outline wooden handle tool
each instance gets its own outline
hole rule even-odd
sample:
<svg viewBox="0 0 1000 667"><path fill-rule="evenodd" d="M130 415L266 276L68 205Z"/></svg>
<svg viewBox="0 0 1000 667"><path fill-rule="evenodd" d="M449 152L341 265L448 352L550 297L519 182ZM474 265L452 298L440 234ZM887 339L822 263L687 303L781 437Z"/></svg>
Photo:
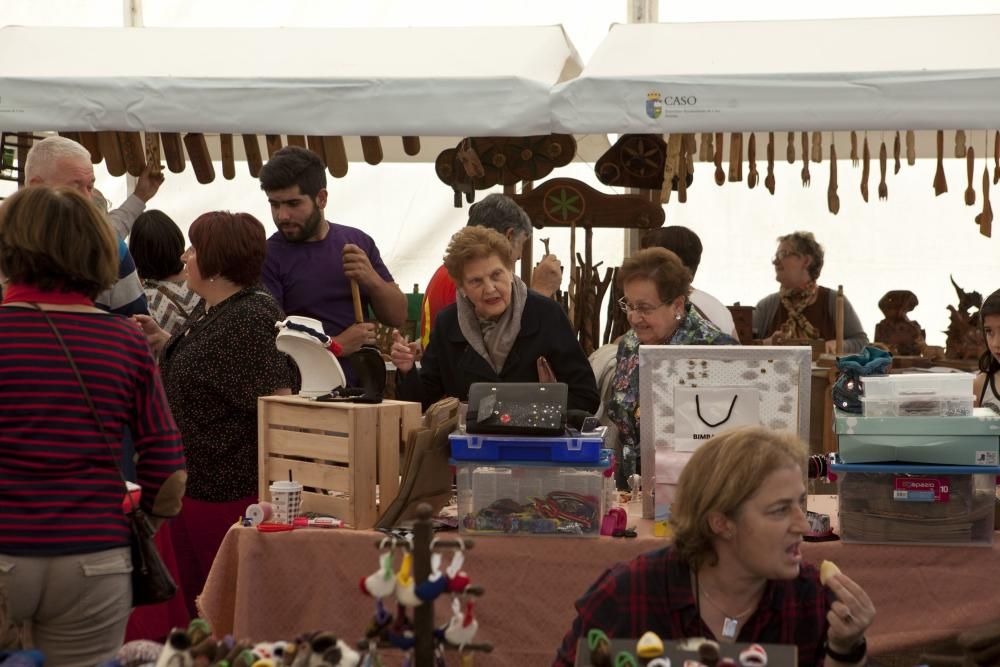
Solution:
<svg viewBox="0 0 1000 667"><path fill-rule="evenodd" d="M901 141L900 132L896 131L894 139L893 151L894 163L894 175L900 171L901 165L900 157L901 155Z"/></svg>
<svg viewBox="0 0 1000 667"><path fill-rule="evenodd" d="M223 177L227 180L233 180L235 177L235 161L233 137L232 134L224 133L220 135L220 153Z"/></svg>
<svg viewBox="0 0 1000 667"><path fill-rule="evenodd" d="M794 164L795 160L795 150L794 146L795 138L794 132L787 132L786 159L789 164Z"/></svg>
<svg viewBox="0 0 1000 667"><path fill-rule="evenodd" d="M383 159L383 153L380 138L377 136L363 136L360 138L364 160L369 164L374 166L380 163Z"/></svg>
<svg viewBox="0 0 1000 667"><path fill-rule="evenodd" d="M807 132L801 132L802 150L802 162L803 166L801 171L801 175L803 187L809 187L811 183L811 176L809 170L809 141Z"/></svg>
<svg viewBox="0 0 1000 667"><path fill-rule="evenodd" d="M968 206L974 206L976 201L976 195L973 183L974 161L974 150L972 146L968 146L966 157L967 167L967 187L964 193L965 204Z"/></svg>
<svg viewBox="0 0 1000 667"><path fill-rule="evenodd" d="M975 220L979 225L981 234L988 237L991 237L991 224L993 219L993 215L989 197L989 188L990 182L989 171L988 167L984 167L983 184L983 208L980 214L976 216Z"/></svg>
<svg viewBox="0 0 1000 667"><path fill-rule="evenodd" d="M97 133L98 139L101 151L105 159L106 165L109 172L112 176L123 176L126 172L126 167L119 142L118 132L112 131L101 131Z"/></svg>
<svg viewBox="0 0 1000 667"><path fill-rule="evenodd" d="M723 133L716 133L715 136L714 156L715 168L714 178L717 185L722 186L725 182L726 175L722 167L723 137Z"/></svg>
<svg viewBox="0 0 1000 667"><path fill-rule="evenodd" d="M1000 179L1000 131L996 131L994 141L994 163L995 161L993 180L993 184L997 184Z"/></svg>
<svg viewBox="0 0 1000 667"><path fill-rule="evenodd" d="M307 148L307 143L304 135L298 135L289 134L287 137L287 146L296 146L302 148Z"/></svg>
<svg viewBox="0 0 1000 667"><path fill-rule="evenodd" d="M701 133L701 136L699 148L699 161L706 162L713 160L714 151L713 146L712 133Z"/></svg>
<svg viewBox="0 0 1000 667"><path fill-rule="evenodd" d="M153 175L159 175L162 169L161 162L160 138L158 132L149 132L147 131L144 138L146 163L152 165L150 172Z"/></svg>
<svg viewBox="0 0 1000 667"><path fill-rule="evenodd" d="M879 200L887 200L888 194L886 179L887 165L887 148L885 143L883 140L881 143L879 155L880 173L880 181L878 187L878 192Z"/></svg>
<svg viewBox="0 0 1000 667"><path fill-rule="evenodd" d="M687 153L689 144L686 140L687 135L683 135L677 146L678 154L677 153L676 165L672 167L676 174L678 186L678 203L687 203L688 154ZM669 192L672 188L671 182L667 182L666 177L667 170L665 168L664 183L660 195L656 200L660 199L664 193ZM672 165L673 161L670 158L670 144L668 141L668 156L667 163Z"/></svg>
<svg viewBox="0 0 1000 667"><path fill-rule="evenodd" d="M749 189L753 189L757 184L759 177L756 165L756 145L755 134L751 132L748 142L748 176L747 180Z"/></svg>
<svg viewBox="0 0 1000 667"><path fill-rule="evenodd" d="M250 175L254 178L258 178L261 169L263 165L262 155L257 135L253 134L242 134L244 150Z"/></svg>
<svg viewBox="0 0 1000 667"><path fill-rule="evenodd" d="M955 134L955 143L954 158L961 159L966 157L966 134L964 130L957 130Z"/></svg>
<svg viewBox="0 0 1000 667"><path fill-rule="evenodd" d="M812 136L812 143L811 158L813 162L821 163L822 159L822 139L821 132L814 132Z"/></svg>
<svg viewBox="0 0 1000 667"><path fill-rule="evenodd" d="M869 200L869 189L868 184L870 173L870 151L867 136L865 136L863 144L862 161L862 177L860 187L863 200L867 203Z"/></svg>
<svg viewBox="0 0 1000 667"><path fill-rule="evenodd" d="M143 172L145 168L145 149L140 133L135 131L129 131L127 132L118 132L118 139L127 173L134 177L139 177Z"/></svg>
<svg viewBox="0 0 1000 667"><path fill-rule="evenodd" d="M179 133L161 133L161 146L168 169L173 173L179 173L183 172L186 166L186 161L181 137Z"/></svg>
<svg viewBox="0 0 1000 667"><path fill-rule="evenodd" d="M741 133L731 133L730 138L730 145L729 168L728 181L735 182L742 181L742 145L743 139Z"/></svg>
<svg viewBox="0 0 1000 667"><path fill-rule="evenodd" d="M331 175L336 178L342 178L348 173L348 163L344 141L342 136L325 136L323 139L328 169Z"/></svg>
<svg viewBox="0 0 1000 667"><path fill-rule="evenodd" d="M774 132L768 132L768 143L766 149L767 171L764 184L771 195L774 195L775 189L774 164Z"/></svg>
<svg viewBox="0 0 1000 667"><path fill-rule="evenodd" d="M308 149L320 156L323 161L324 165L326 165L327 161L323 139L321 136L309 135L306 138Z"/></svg>
<svg viewBox="0 0 1000 667"><path fill-rule="evenodd" d="M835 142L831 142L830 153L830 177L828 189L828 208L831 213L835 215L839 212L840 203L837 191L838 187L837 172L837 162Z"/></svg>
<svg viewBox="0 0 1000 667"><path fill-rule="evenodd" d="M355 323L362 323L365 321L363 311L359 287L357 281L352 279L350 282L351 286L352 299L355 319Z"/></svg>
<svg viewBox="0 0 1000 667"><path fill-rule="evenodd" d="M214 166L211 160L207 145L206 139L203 133L188 133L182 139L196 177L199 183L206 184L213 182L215 178Z"/></svg>
<svg viewBox="0 0 1000 667"><path fill-rule="evenodd" d="M850 151L850 158L852 162L852 166L856 168L859 166L858 139L856 131L851 131L850 136L850 142L851 146Z"/></svg>
<svg viewBox="0 0 1000 667"><path fill-rule="evenodd" d="M420 136L404 136L402 139L404 153L409 156L415 156L419 154L421 148L420 143Z"/></svg>
<svg viewBox="0 0 1000 667"><path fill-rule="evenodd" d="M99 138L96 132L88 132L84 131L79 133L79 143L85 147L90 154L92 164L98 164L103 161L103 154L100 149Z"/></svg>
<svg viewBox="0 0 1000 667"><path fill-rule="evenodd" d="M268 156L268 160L279 150L282 148L282 140L280 134L265 134L265 142Z"/></svg>
<svg viewBox="0 0 1000 667"><path fill-rule="evenodd" d="M944 140L944 132L938 129L936 142L937 146L937 167L933 183L935 192L935 196L939 196L947 191L947 186L943 164Z"/></svg>
<svg viewBox="0 0 1000 667"><path fill-rule="evenodd" d="M905 142L906 140L906 156L908 166L913 166L916 160L915 141L915 132L911 130L906 132Z"/></svg>

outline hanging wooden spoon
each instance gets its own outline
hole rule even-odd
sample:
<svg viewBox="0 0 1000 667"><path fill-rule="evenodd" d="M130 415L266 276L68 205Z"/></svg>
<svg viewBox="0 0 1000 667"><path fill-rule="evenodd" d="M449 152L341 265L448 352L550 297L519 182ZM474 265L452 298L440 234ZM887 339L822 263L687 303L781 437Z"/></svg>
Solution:
<svg viewBox="0 0 1000 667"><path fill-rule="evenodd" d="M942 130L937 130L937 167L933 183L935 192L935 196L939 196L947 191L947 186L943 164L944 138L944 134Z"/></svg>
<svg viewBox="0 0 1000 667"><path fill-rule="evenodd" d="M975 221L980 225L980 233L985 236L991 237L991 224L993 219L993 215L989 197L989 172L988 167L984 167L983 186L983 209L981 213L975 217Z"/></svg>
<svg viewBox="0 0 1000 667"><path fill-rule="evenodd" d="M955 134L955 145L954 158L961 159L966 157L966 134L964 130L957 130Z"/></svg>
<svg viewBox="0 0 1000 667"><path fill-rule="evenodd" d="M731 133L730 138L730 151L728 181L733 182L742 181L742 133Z"/></svg>
<svg viewBox="0 0 1000 667"><path fill-rule="evenodd" d="M756 147L755 134L751 133L748 142L748 176L747 180L749 189L753 189L758 182L759 176L756 166Z"/></svg>
<svg viewBox="0 0 1000 667"><path fill-rule="evenodd" d="M900 159L901 151L901 141L900 132L896 130L893 147L894 167L894 175L900 171L901 165Z"/></svg>
<svg viewBox="0 0 1000 667"><path fill-rule="evenodd" d="M878 192L879 200L887 200L888 196L887 184L886 183L887 161L887 150L885 142L883 140L881 143L879 155L880 173L880 180L878 188Z"/></svg>
<svg viewBox="0 0 1000 667"><path fill-rule="evenodd" d="M907 164L912 167L915 163L916 158L915 145L915 132L911 130L906 132L906 152Z"/></svg>
<svg viewBox="0 0 1000 667"><path fill-rule="evenodd" d="M856 131L851 131L850 138L851 145L850 154L850 158L852 163L852 167L859 167L858 139Z"/></svg>
<svg viewBox="0 0 1000 667"><path fill-rule="evenodd" d="M808 132L801 132L802 148L802 162L803 166L801 171L801 175L803 187L809 187L811 183L811 178L809 170L809 147Z"/></svg>
<svg viewBox="0 0 1000 667"><path fill-rule="evenodd" d="M863 145L862 170L862 178L860 187L863 199L867 203L869 199L869 195L868 182L870 174L870 154L867 136L865 136Z"/></svg>
<svg viewBox="0 0 1000 667"><path fill-rule="evenodd" d="M839 212L840 203L837 191L838 186L837 177L837 159L836 155L835 142L831 142L830 153L830 177L827 196L828 196L828 208L831 213L835 215Z"/></svg>
<svg viewBox="0 0 1000 667"><path fill-rule="evenodd" d="M811 158L813 162L820 163L822 160L822 141L821 132L814 132L812 136L812 147Z"/></svg>
<svg viewBox="0 0 1000 667"><path fill-rule="evenodd" d="M766 150L767 168L766 176L763 184L772 196L775 191L774 162L774 132L768 132L768 142Z"/></svg>
<svg viewBox="0 0 1000 667"><path fill-rule="evenodd" d="M995 162L993 180L993 184L997 184L1000 179L1000 131L995 131L994 150L994 160Z"/></svg>
<svg viewBox="0 0 1000 667"><path fill-rule="evenodd" d="M964 193L965 203L968 206L975 206L976 196L973 183L974 159L974 150L972 146L968 146L966 157L967 167L967 187Z"/></svg>
<svg viewBox="0 0 1000 667"><path fill-rule="evenodd" d="M794 132L787 132L786 158L789 164L794 164L795 160L795 154L794 143L795 139Z"/></svg>
<svg viewBox="0 0 1000 667"><path fill-rule="evenodd" d="M715 136L714 157L715 167L716 167L714 176L716 184L721 186L725 183L726 175L722 167L723 137L723 133L716 133Z"/></svg>

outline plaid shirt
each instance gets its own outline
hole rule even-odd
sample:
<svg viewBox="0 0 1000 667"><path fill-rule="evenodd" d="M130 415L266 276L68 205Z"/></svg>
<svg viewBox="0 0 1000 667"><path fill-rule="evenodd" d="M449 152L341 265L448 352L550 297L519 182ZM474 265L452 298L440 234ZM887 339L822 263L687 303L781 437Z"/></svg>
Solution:
<svg viewBox="0 0 1000 667"><path fill-rule="evenodd" d="M618 564L604 573L576 603L578 614L557 655L552 667L571 667L575 664L577 643L590 629L600 628L611 638L637 638L649 630L666 640L699 637L716 638L700 617L691 583L690 569L673 548L667 547ZM803 667L823 666L825 655L821 646L827 632L826 614L833 599L820 584L817 568L803 563L799 576L791 580L768 581L757 610L739 629L738 643L797 644L799 665Z"/></svg>

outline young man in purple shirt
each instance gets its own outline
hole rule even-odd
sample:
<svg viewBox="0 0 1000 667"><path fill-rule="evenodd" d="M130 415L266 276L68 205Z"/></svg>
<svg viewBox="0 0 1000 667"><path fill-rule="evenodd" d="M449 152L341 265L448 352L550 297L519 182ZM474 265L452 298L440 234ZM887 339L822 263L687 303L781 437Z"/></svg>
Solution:
<svg viewBox="0 0 1000 667"><path fill-rule="evenodd" d="M385 265L372 238L359 229L328 222L323 213L328 197L324 164L318 155L304 148L288 146L275 153L260 172L261 189L266 193L278 231L267 240L267 254L262 277L265 285L287 314L308 316L321 321L327 334L333 337L346 355L355 352L363 345L375 343L374 323L355 323L350 283L352 279L358 283L364 311L371 305L378 320L387 326L402 327L407 313L407 301Z"/></svg>

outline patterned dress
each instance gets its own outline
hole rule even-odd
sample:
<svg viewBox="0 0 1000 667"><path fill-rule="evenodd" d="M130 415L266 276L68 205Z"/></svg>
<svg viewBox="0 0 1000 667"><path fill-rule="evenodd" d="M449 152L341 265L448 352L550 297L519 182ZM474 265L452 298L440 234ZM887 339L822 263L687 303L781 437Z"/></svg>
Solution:
<svg viewBox="0 0 1000 667"><path fill-rule="evenodd" d="M622 338L619 344L616 366L612 384L611 396L608 400L607 414L618 430L621 455L616 477L619 488L627 488L627 478L638 471L639 447L639 340L634 330L630 329ZM686 317L670 339L661 344L676 345L739 345L738 341L720 330L711 322L703 317L688 304Z"/></svg>
<svg viewBox="0 0 1000 667"><path fill-rule="evenodd" d="M186 281L175 281L147 279L143 281L143 287L148 303L150 316L156 321L159 326L171 335L178 333L183 327L197 306L201 301L201 297L188 287Z"/></svg>

